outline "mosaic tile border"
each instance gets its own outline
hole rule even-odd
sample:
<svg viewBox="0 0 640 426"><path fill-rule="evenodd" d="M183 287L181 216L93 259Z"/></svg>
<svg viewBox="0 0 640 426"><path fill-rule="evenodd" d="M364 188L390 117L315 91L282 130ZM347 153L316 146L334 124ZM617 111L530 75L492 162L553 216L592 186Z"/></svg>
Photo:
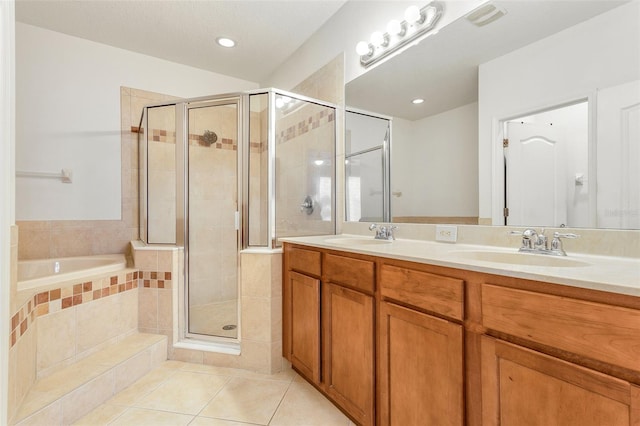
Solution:
<svg viewBox="0 0 640 426"><path fill-rule="evenodd" d="M323 110L302 120L295 124L281 131L277 137L277 144L285 143L312 130L319 128L319 127L330 123L335 120L335 111Z"/></svg>
<svg viewBox="0 0 640 426"><path fill-rule="evenodd" d="M205 142L204 135L190 133L188 136L189 140L189 145L194 146L211 147L217 149L223 149L237 151L237 140L229 138L221 138L216 142L209 145ZM175 144L176 140L176 132L159 129L151 129L151 140L155 142L168 143ZM144 133L144 130L137 127L131 126L131 133Z"/></svg>
<svg viewBox="0 0 640 426"><path fill-rule="evenodd" d="M64 287L56 288L35 294L32 298L23 304L11 318L11 331L9 339L9 347L12 348L26 332L33 323L39 317L78 305L121 293L130 290L143 287L152 288L172 288L172 273L163 271L148 271L130 270L130 271L116 275L99 278L95 280L71 284Z"/></svg>
<svg viewBox="0 0 640 426"><path fill-rule="evenodd" d="M153 288L166 289L172 287L172 272L143 271L139 271L140 283L141 283L140 288Z"/></svg>

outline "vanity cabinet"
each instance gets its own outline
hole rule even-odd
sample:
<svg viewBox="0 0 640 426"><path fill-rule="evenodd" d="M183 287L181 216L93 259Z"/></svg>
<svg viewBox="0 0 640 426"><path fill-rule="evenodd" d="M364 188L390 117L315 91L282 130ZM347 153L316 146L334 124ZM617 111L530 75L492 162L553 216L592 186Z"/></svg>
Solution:
<svg viewBox="0 0 640 426"><path fill-rule="evenodd" d="M283 354L302 375L312 382L319 383L321 378L320 349L321 330L320 317L321 301L320 288L321 258L320 252L298 248L293 248L286 260L288 268L287 272L284 276L283 287Z"/></svg>
<svg viewBox="0 0 640 426"><path fill-rule="evenodd" d="M323 383L325 392L360 424L373 425L374 398L374 297L334 284L326 283L323 287L322 323L323 327Z"/></svg>
<svg viewBox="0 0 640 426"><path fill-rule="evenodd" d="M380 316L379 391L378 405L379 415L378 425L462 425L464 417L463 392L463 329L461 325L391 303L382 302Z"/></svg>
<svg viewBox="0 0 640 426"><path fill-rule="evenodd" d="M625 307L484 283L482 287L482 322L488 333L500 339L483 336L481 345L483 417L482 425L538 425L542 426L567 425L640 425L640 387L623 378L640 379L640 310ZM549 354L532 350L527 347L533 347ZM604 371L598 371L585 366L592 366Z"/></svg>
<svg viewBox="0 0 640 426"><path fill-rule="evenodd" d="M381 263L380 284L381 303L379 320L378 425L452 425L460 426L464 424L464 387L463 326L459 323L463 318L464 280L424 272L402 265L390 265Z"/></svg>
<svg viewBox="0 0 640 426"><path fill-rule="evenodd" d="M375 379L374 355L375 313L375 263L370 260L364 260L352 257L306 250L285 245L285 273L283 293L283 328L284 334L283 351L285 358L289 359L296 370L321 390L356 421L363 425L374 425Z"/></svg>
<svg viewBox="0 0 640 426"><path fill-rule="evenodd" d="M640 426L640 298L633 296L377 256L284 243L283 354L297 370L360 425L460 425L575 426L607 425Z"/></svg>
<svg viewBox="0 0 640 426"><path fill-rule="evenodd" d="M321 328L320 321L320 280L297 273L292 271L289 275L287 286L290 299L290 326L291 330L290 351L290 362L306 377L315 382L320 382L320 332Z"/></svg>
<svg viewBox="0 0 640 426"><path fill-rule="evenodd" d="M488 337L482 337L482 373L483 425L591 426L613 425L620 426L636 426L640 424L640 387L633 385L627 381L531 350L496 339Z"/></svg>

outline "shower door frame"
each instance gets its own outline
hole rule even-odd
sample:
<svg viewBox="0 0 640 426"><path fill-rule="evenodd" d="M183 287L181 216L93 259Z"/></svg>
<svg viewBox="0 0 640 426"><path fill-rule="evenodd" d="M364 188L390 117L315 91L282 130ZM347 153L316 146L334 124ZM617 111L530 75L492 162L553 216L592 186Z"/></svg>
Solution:
<svg viewBox="0 0 640 426"><path fill-rule="evenodd" d="M147 128L148 108L174 105L176 118L175 122L176 142L176 234L175 243L167 243L183 248L184 252L181 258L183 270L177 286L177 309L173 308L173 347L180 348L209 350L213 347L219 353L239 354L241 337L240 258L241 250L250 249L254 252L270 253L281 249L276 237L276 208L275 204L276 188L275 174L276 154L276 128L275 100L277 95L286 96L333 109L334 115L333 143L332 196L331 206L333 235L336 231L338 217L337 180L338 140L339 122L344 120L344 108L339 105L291 92L274 88L260 88L251 90L218 94L192 98L183 98L146 105L141 116L140 125ZM185 161L188 154L188 135L187 110L191 104L201 107L228 104L230 99L238 104L237 183L237 232L238 277L237 282L238 299L237 338L222 337L188 333L188 304L187 291L189 283L188 264L188 201L186 197L188 190L188 179L185 174L187 165ZM250 95L268 94L267 128L268 160L267 191L268 210L264 223L267 228L267 243L263 245L249 245L249 210L248 206L249 194L249 160L250 148L249 139ZM140 203L145 203L145 207L140 209L140 215L146 213L147 193L140 190ZM140 158L140 170L146 170L147 158ZM140 172L139 186L146 185L146 176ZM144 243L152 246L159 243L149 243L147 238L143 238ZM140 217L140 226L148 221ZM148 229L144 229L144 235L148 238Z"/></svg>
<svg viewBox="0 0 640 426"><path fill-rule="evenodd" d="M244 246L243 224L244 194L244 128L242 119L244 112L245 97L241 93L211 96L204 98L184 99L176 103L176 199L177 203L176 214L176 244L183 247L183 271L184 285L178 293L178 314L179 326L178 340L185 342L192 341L209 342L228 347L232 350L238 347L241 338L240 291L240 251ZM235 338L193 333L189 332L189 299L188 295L189 287L189 190L188 170L189 148L189 110L203 108L228 105L236 104L237 119L236 184L237 203L236 208L236 273L237 334ZM181 141L178 144L178 134Z"/></svg>

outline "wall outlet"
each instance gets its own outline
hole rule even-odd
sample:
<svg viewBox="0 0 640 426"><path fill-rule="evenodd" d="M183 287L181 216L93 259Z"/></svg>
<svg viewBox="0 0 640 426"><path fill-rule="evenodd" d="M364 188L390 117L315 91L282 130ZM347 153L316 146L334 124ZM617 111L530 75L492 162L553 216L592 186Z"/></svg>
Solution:
<svg viewBox="0 0 640 426"><path fill-rule="evenodd" d="M457 226L445 225L436 225L436 241L453 242L457 242Z"/></svg>

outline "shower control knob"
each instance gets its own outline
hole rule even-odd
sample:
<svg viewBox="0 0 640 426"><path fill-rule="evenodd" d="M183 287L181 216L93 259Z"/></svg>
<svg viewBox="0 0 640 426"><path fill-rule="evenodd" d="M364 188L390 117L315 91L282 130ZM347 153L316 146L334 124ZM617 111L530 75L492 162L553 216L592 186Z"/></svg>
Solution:
<svg viewBox="0 0 640 426"><path fill-rule="evenodd" d="M300 206L300 211L302 212L306 212L307 216L313 213L314 209L314 205L313 201L311 197L307 195L304 200L302 204Z"/></svg>

